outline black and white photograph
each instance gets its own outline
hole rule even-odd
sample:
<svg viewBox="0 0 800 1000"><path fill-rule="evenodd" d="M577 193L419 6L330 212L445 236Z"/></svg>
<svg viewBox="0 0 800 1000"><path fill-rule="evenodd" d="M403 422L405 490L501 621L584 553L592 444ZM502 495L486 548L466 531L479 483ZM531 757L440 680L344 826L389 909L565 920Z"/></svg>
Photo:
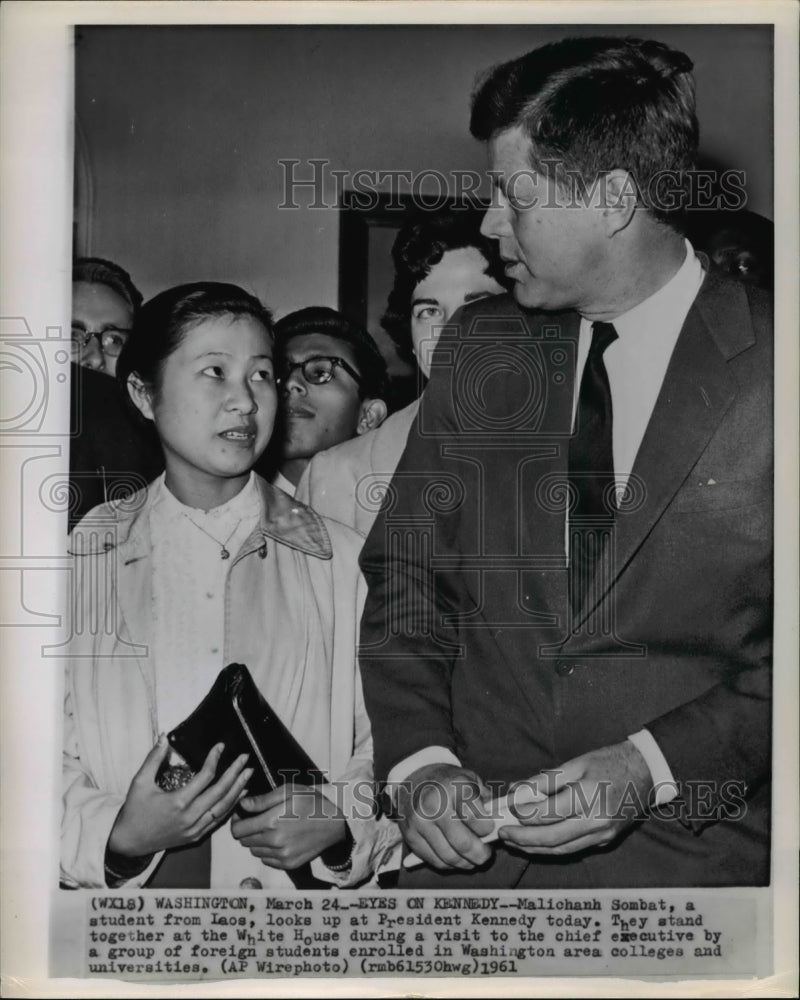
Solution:
<svg viewBox="0 0 800 1000"><path fill-rule="evenodd" d="M4 11L2 344L3 630L3 980L9 996L139 989L153 995L201 984L215 995L371 995L490 995L523 989L585 996L732 989L732 995L790 996L796 988L797 778L797 9L788 3L728 4L723 19L696 5L470 4L360 5L9 3Z"/></svg>

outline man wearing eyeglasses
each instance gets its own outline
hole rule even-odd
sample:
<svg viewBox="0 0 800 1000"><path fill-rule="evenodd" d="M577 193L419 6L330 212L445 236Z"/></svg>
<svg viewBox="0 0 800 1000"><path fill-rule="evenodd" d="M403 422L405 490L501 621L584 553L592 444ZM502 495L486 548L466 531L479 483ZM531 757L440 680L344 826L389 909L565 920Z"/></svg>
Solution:
<svg viewBox="0 0 800 1000"><path fill-rule="evenodd" d="M293 495L304 469L316 453L378 427L386 417L387 370L385 361L370 334L333 309L315 306L289 314L275 325L275 337L280 397L280 423L275 440L281 443L274 462L277 472L271 477L276 485Z"/></svg>
<svg viewBox="0 0 800 1000"><path fill-rule="evenodd" d="M111 376L115 375L117 359L128 337L136 311L142 300L142 296L125 270L112 262L98 258L78 258L73 266L72 307L72 329L73 361L91 369Z"/></svg>
<svg viewBox="0 0 800 1000"><path fill-rule="evenodd" d="M163 458L157 441L144 426L132 418L125 394L114 378L119 355L127 339L143 297L125 269L108 259L83 257L74 260L72 276L72 305L71 428L75 429L69 447L70 497L68 524L70 531L94 506L134 491L158 475L163 468Z"/></svg>

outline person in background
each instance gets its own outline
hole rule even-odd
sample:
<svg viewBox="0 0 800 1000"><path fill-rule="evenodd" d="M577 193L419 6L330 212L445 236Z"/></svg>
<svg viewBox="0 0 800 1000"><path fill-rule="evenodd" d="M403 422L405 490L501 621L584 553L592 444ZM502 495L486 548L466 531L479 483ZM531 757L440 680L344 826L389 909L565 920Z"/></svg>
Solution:
<svg viewBox="0 0 800 1000"><path fill-rule="evenodd" d="M385 400L388 388L386 363L376 343L367 331L330 307L311 306L289 314L275 324L276 357L280 399L275 453L268 458L276 470L270 478L275 485L293 496L302 474L312 457L320 451L376 428L385 420L388 410Z"/></svg>
<svg viewBox="0 0 800 1000"><path fill-rule="evenodd" d="M114 378L118 359L143 298L125 269L103 258L83 257L73 263L71 337L73 356L70 379L71 397L68 530L72 529L88 511L99 504L135 492L163 470L163 458L155 435L133 418L124 391Z"/></svg>
<svg viewBox="0 0 800 1000"><path fill-rule="evenodd" d="M415 361L425 381L430 375L432 353L444 325L461 306L504 292L502 264L493 243L479 234L480 218L470 211L436 214L410 219L399 232L392 250L396 276L381 323L404 360ZM409 430L419 409L418 399L391 416L377 429L314 456L301 477L296 496L304 502L367 535L404 448Z"/></svg>
<svg viewBox="0 0 800 1000"><path fill-rule="evenodd" d="M72 363L71 368L71 435L69 445L69 496L68 529L72 530L85 514L99 504L124 497L142 488L164 469L162 450L151 427L143 425L135 419L117 381L100 372Z"/></svg>
<svg viewBox="0 0 800 1000"><path fill-rule="evenodd" d="M144 305L119 361L118 374L140 415L155 426L165 457L165 473L132 497L91 510L70 538L75 611L65 686L61 879L67 887L121 886L291 888L297 877L288 875L311 862L315 877L327 884L358 884L371 876L383 847L397 836L390 823L371 815L371 738L354 654L364 585L358 570L359 535L295 502L251 471L272 433L277 406L271 316L258 300L234 285L206 282L169 288ZM312 789L286 785L266 795L244 797L255 760L241 756L222 774L216 774L221 745L212 748L201 770L176 791L165 791L155 783L162 767L177 767L164 734L188 717L229 662L245 663L269 704L331 783ZM114 627L88 627L99 620Z"/></svg>
<svg viewBox="0 0 800 1000"><path fill-rule="evenodd" d="M72 308L71 331L74 361L86 367L114 377L117 360L131 330L136 313L142 302L142 295L133 283L127 271L111 261L93 257L75 259L72 276Z"/></svg>
<svg viewBox="0 0 800 1000"><path fill-rule="evenodd" d="M774 226L770 219L748 210L719 210L712 212L689 212L690 237L697 248L708 255L712 269L748 284L771 290L773 285L774 253Z"/></svg>

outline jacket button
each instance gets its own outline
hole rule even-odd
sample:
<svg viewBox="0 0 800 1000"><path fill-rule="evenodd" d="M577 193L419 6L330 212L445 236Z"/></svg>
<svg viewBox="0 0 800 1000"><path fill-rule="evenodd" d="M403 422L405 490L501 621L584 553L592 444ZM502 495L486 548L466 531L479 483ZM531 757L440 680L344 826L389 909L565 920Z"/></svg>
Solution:
<svg viewBox="0 0 800 1000"><path fill-rule="evenodd" d="M260 880L254 877L246 877L240 882L239 887L243 889L256 889L261 890L263 886Z"/></svg>
<svg viewBox="0 0 800 1000"><path fill-rule="evenodd" d="M566 661L559 661L555 667L555 671L558 676L567 677L573 673L575 668L574 665Z"/></svg>

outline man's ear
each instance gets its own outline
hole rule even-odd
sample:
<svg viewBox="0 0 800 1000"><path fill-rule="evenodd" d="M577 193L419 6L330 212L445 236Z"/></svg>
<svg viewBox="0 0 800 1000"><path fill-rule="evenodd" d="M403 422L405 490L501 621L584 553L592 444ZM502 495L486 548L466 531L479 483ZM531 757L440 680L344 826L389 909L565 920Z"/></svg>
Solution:
<svg viewBox="0 0 800 1000"><path fill-rule="evenodd" d="M152 405L152 398L151 390L141 379L137 374L131 373L128 377L126 385L128 393L132 401L141 414L147 419L152 421L154 417Z"/></svg>
<svg viewBox="0 0 800 1000"><path fill-rule="evenodd" d="M388 413L388 409L386 404L382 399L377 398L373 399L367 399L362 402L359 414L359 418L356 430L357 435L361 435L380 426L386 418Z"/></svg>
<svg viewBox="0 0 800 1000"><path fill-rule="evenodd" d="M604 183L599 186L604 195L602 207L606 228L607 235L612 236L626 228L632 220L637 206L637 190L632 175L627 171L620 169L614 169L603 176Z"/></svg>

